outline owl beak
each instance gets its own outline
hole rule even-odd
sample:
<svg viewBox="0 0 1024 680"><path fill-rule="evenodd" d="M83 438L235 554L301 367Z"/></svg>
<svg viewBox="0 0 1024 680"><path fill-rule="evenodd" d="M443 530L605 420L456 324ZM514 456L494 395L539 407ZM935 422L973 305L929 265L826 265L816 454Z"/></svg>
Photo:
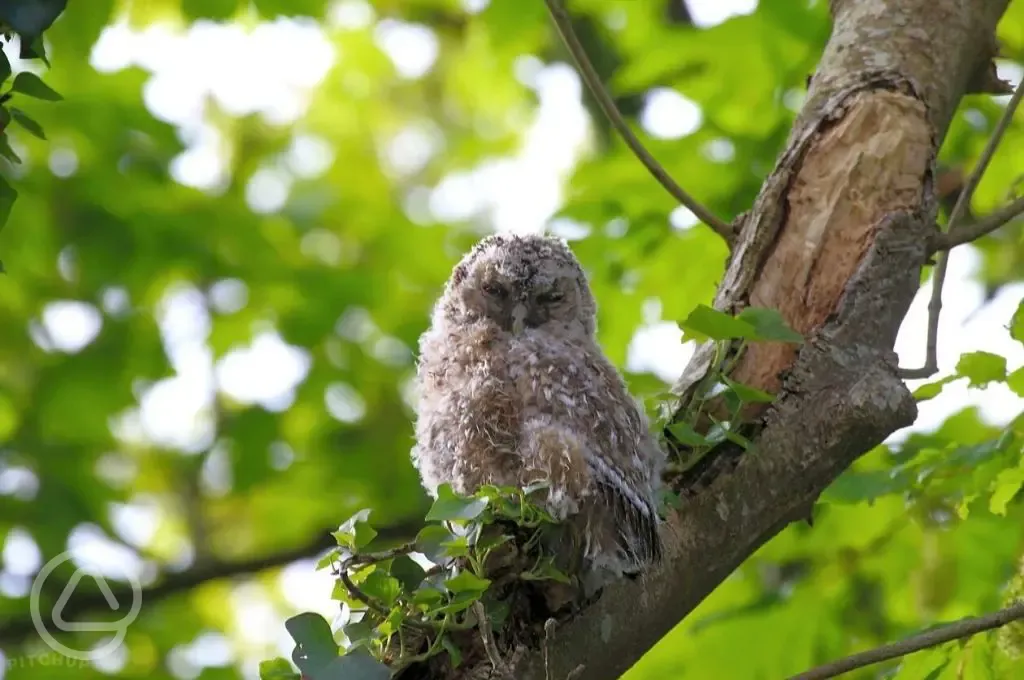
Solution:
<svg viewBox="0 0 1024 680"><path fill-rule="evenodd" d="M514 335L519 335L524 331L527 314L527 307L521 302L517 302L512 310L512 331Z"/></svg>

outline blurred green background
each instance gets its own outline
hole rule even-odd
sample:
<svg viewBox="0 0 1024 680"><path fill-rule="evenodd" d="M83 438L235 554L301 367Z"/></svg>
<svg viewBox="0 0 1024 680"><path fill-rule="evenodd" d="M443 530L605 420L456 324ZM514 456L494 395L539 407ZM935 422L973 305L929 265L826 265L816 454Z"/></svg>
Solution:
<svg viewBox="0 0 1024 680"><path fill-rule="evenodd" d="M727 253L722 242L669 197L612 133L580 85L540 0L75 0L46 35L51 69L17 60L17 45L5 47L16 69L32 68L65 97L65 102L18 101L46 129L47 141L7 131L24 164L0 169L20 193L0 242L0 445L0 648L7 666L2 677L253 678L259 660L291 652L283 620L301 609L333 614L330 577L312 568L328 531L361 507L394 536L411 535L427 504L411 462L410 386L418 337L451 266L474 240L493 230L548 231L568 238L590 274L599 304L599 340L641 398L662 393L690 356L675 323L713 295ZM814 527L792 526L752 557L628 675L629 680L664 678L776 679L945 619L986 612L1012 595L1024 538L1021 451L1024 440L1024 312L1024 241L1019 224L954 252L939 351L944 376L966 375L923 404L919 423L864 458L821 498ZM830 29L825 0L573 0L575 27L625 114L669 173L716 214L729 219L748 207L782 146ZM29 590L42 565L69 549L72 555L41 586L42 611L49 612L77 564L107 575L133 573L145 586L142 611L121 646L95 661L71 666L39 640L30 619ZM991 633L881 669L900 678L1024 677L1024 669ZM971 169L1007 98L965 98L942 152L943 169ZM1003 203L1024 177L1024 121L1018 115L976 196L973 210L982 215ZM1024 62L1024 2L1017 0L1000 24L1002 77L1019 83ZM897 346L907 366L922 362L925 299L918 297ZM94 582L82 582L67 607L104 601ZM72 650L102 644L103 635L78 633L58 638Z"/></svg>

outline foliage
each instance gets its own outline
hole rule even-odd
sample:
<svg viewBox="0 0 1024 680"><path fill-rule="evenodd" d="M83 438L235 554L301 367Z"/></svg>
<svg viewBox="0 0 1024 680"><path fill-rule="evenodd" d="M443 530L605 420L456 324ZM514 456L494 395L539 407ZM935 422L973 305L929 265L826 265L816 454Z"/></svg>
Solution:
<svg viewBox="0 0 1024 680"><path fill-rule="evenodd" d="M692 345L675 353L676 323L712 299L727 253L719 238L688 218L602 123L563 65L568 59L539 2L424 0L209 0L73 1L44 33L46 85L65 97L58 105L16 91L10 101L45 130L45 142L15 122L3 135L23 163L0 162L0 175L19 192L0 242L7 273L0 285L0 457L0 644L11 680L40 676L34 655L51 653L32 631L28 596L32 574L69 547L100 541L145 575L144 605L119 654L66 671L69 677L225 680L255 675L258 662L293 649L283 622L303 610L333 616L332 578L312 568L340 518L370 507L378 540L410 541L429 505L408 458L412 431L407 397L416 345L442 282L469 243L496 224L564 233L589 273L599 305L599 341L638 397L660 401ZM764 546L628 673L627 680L673 677L773 679L905 635L937 622L996 609L1009 594L1021 558L1024 505L1019 491L1024 310L1013 316L1024 270L1020 222L954 252L952 269L969 272L947 289L946 310L998 318L969 332L951 321L940 337L944 373L919 390L921 424L864 456L816 505L813 527L796 523ZM652 153L684 188L726 219L747 209L783 145L829 31L826 1L760 0L756 10L705 27L673 23L660 1L574 0L570 4L607 83ZM1023 668L988 634L883 666L891 678L1018 677ZM954 118L939 161L943 167L970 171L1001 111L1000 100L972 94ZM982 216L1001 206L1024 171L1024 125L1017 118L980 186L971 209ZM1014 0L998 31L1006 74L1024 62L1024 3ZM412 70L393 44L420 45L427 68ZM11 76L39 70L7 42ZM99 642L98 634L83 630L61 638L78 649ZM668 336L660 364L644 356L645 341ZM672 124L658 126L652 102L669 97ZM74 597L103 598L85 579ZM44 591L44 612L61 593Z"/></svg>
<svg viewBox="0 0 1024 680"><path fill-rule="evenodd" d="M11 105L12 101L17 103L16 95L50 101L61 101L61 96L41 80L39 76L30 71L22 71L12 77L12 67L7 55L0 50L0 90L11 80L5 91L0 91L0 157L12 163L21 163L20 159L9 143L6 132L8 126L12 121L29 133L41 139L46 139L42 126L21 108ZM15 0L0 7L0 40L8 42L17 36L20 47L20 58L47 61L43 45L43 34L64 8L66 0ZM0 230L6 224L18 192L0 172Z"/></svg>
<svg viewBox="0 0 1024 680"><path fill-rule="evenodd" d="M332 534L339 545L318 562L321 568L331 566L338 577L333 598L342 604L340 627L348 644L341 658L329 624L317 614L309 612L294 616L285 624L297 645L291 657L302 673L313 680L351 680L387 677L409 665L447 652L450 665L458 668L462 657L453 634L476 627L480 603L493 631L501 632L510 608L491 587L495 563L504 568L505 580L570 582L570 578L556 567L554 554L545 554L543 538L556 524L553 518L530 498L545 487L539 484L526 489L486 486L471 496L458 495L446 484L438 487L438 496L426 516L427 523L413 541L382 551L371 551L377 533L368 525L369 510L357 513ZM261 664L261 679L297 677L282 658ZM509 551L518 534L525 536L514 551L522 556L515 562L530 568L509 570Z"/></svg>

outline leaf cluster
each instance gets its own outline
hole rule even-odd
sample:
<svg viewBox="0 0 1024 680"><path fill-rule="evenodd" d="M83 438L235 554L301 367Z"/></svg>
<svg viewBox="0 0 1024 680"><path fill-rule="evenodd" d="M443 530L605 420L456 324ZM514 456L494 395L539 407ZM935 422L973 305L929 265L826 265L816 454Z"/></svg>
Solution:
<svg viewBox="0 0 1024 680"><path fill-rule="evenodd" d="M459 495L447 484L438 487L437 497L425 518L426 523L411 542L385 549L375 549L376 532L369 523L370 510L359 511L332 533L338 545L319 561L318 568L331 568L338 579L332 597L342 605L338 621L345 643L339 646L326 619L310 611L290 618L285 624L296 644L291 660L309 680L370 680L390 677L407 667L446 653L451 667L460 666L463 656L457 635L477 628L478 602L483 604L491 629L500 633L509 615L509 605L499 597L496 581L552 581L567 584L572 580L555 566L555 558L544 551L545 530L557 526L554 518L535 502L535 495L545 488L541 484L525 488L485 486L471 496ZM285 659L276 659L260 664L262 680L298 678ZM517 567L509 573L510 555L523 555L528 559L515 561Z"/></svg>
<svg viewBox="0 0 1024 680"><path fill-rule="evenodd" d="M63 98L32 71L22 71L14 75L11 63L5 52L0 48L0 156L12 163L20 163L21 159L11 146L7 137L7 129L12 121L34 136L45 140L46 136L42 126L20 107L11 105L17 95L49 101L59 101ZM27 60L40 60L48 64L43 43L43 33L64 9L67 0L11 0L0 5L0 41L9 42L17 35L20 42L20 58ZM5 225L17 196L17 190L0 173L0 229Z"/></svg>

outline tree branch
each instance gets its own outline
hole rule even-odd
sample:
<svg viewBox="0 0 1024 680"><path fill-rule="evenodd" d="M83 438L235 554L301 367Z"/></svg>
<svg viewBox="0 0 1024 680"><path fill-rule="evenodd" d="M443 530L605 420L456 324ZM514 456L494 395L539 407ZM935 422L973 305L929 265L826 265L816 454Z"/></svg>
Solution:
<svg viewBox="0 0 1024 680"><path fill-rule="evenodd" d="M955 232L941 232L935 235L931 248L933 252L950 250L957 246L977 240L1005 225L1024 213L1024 196L1018 198L1006 206L982 219L960 228Z"/></svg>
<svg viewBox="0 0 1024 680"><path fill-rule="evenodd" d="M951 641L968 637L1004 626L1014 621L1024 618L1024 600L1004 609L981 617L968 617L955 622L939 626L900 641L862 652L815 668L791 677L789 680L826 680L856 669L904 656Z"/></svg>
<svg viewBox="0 0 1024 680"><path fill-rule="evenodd" d="M949 218L946 238L953 238L959 235L961 218L967 210L974 192L990 162L1011 121L1024 93L1024 80L1017 87L996 127L988 141L976 166L961 192ZM931 296L928 307L928 322L926 344L926 357L923 367L915 369L900 369L900 375L905 379L919 379L928 378L938 372L937 357L938 328L942 305L942 292L948 268L949 249L941 254L933 272Z"/></svg>
<svg viewBox="0 0 1024 680"><path fill-rule="evenodd" d="M722 221L699 203L676 183L667 172L653 157L628 126L594 68L573 29L571 19L561 0L545 0L557 29L576 63L582 78L611 124L622 137L628 147L660 184L681 204L691 211L699 220L707 225L731 245L734 238L734 231L731 225Z"/></svg>
<svg viewBox="0 0 1024 680"><path fill-rule="evenodd" d="M329 533L324 532L306 544L268 555L240 560L210 562L198 565L190 570L167 576L157 584L143 589L141 598L143 611L164 599L214 580L239 577L286 565L293 562L317 556L336 546L336 541ZM89 612L110 610L103 591L82 593L77 589L60 613L65 621L76 621ZM7 648L19 645L37 634L32 618L27 616L20 618L12 618L0 624L0 647ZM420 527L419 523L410 522L379 528L378 538L383 541L408 540L410 536L414 536ZM110 583L110 588L116 600L120 602L132 600L133 594L130 586Z"/></svg>

